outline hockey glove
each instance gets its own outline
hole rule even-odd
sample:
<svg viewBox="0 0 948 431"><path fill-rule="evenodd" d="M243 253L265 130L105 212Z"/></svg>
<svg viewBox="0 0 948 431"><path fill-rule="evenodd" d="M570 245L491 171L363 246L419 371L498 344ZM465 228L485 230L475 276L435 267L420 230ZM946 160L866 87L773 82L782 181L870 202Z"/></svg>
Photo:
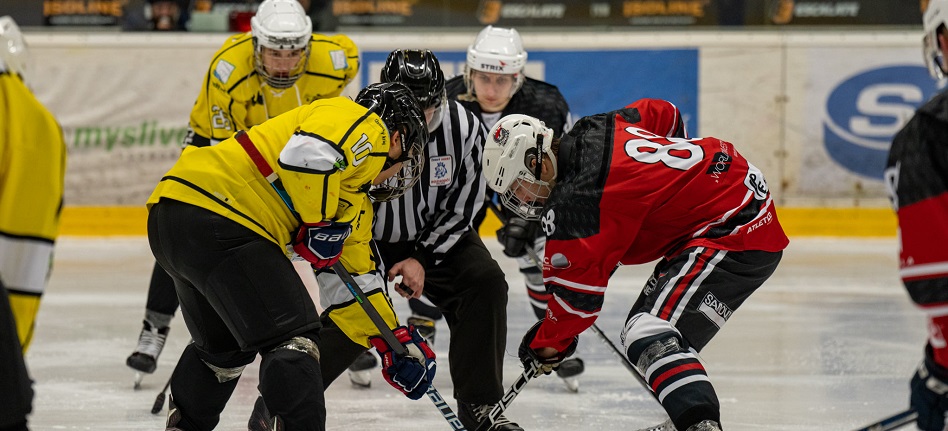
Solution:
<svg viewBox="0 0 948 431"><path fill-rule="evenodd" d="M541 373L548 375L558 368L561 362L575 353L578 345L578 336L573 336L571 342L564 352L560 352L555 356L548 358L540 358L537 353L530 345L535 338L541 325L544 320L540 320L531 327L524 336L519 347L518 353L520 360L526 369L529 369L532 363L537 363L538 367L537 376Z"/></svg>
<svg viewBox="0 0 948 431"><path fill-rule="evenodd" d="M508 219L505 225L496 231L498 240L503 247L503 252L506 256L514 258L522 256L526 253L526 244L534 242L536 235L536 231L538 224L535 222L529 222L522 218L513 216Z"/></svg>
<svg viewBox="0 0 948 431"><path fill-rule="evenodd" d="M933 361L930 354L926 354L924 361L920 364L910 383L910 405L918 412L917 425L919 429L926 431L943 431L945 424L945 415L948 410L948 370L940 366Z"/></svg>
<svg viewBox="0 0 948 431"><path fill-rule="evenodd" d="M416 400L424 396L435 376L436 367L435 354L430 348L424 339L416 330L412 324L407 327L401 325L393 330L396 337L408 350L408 355L404 356L397 355L383 338L378 336L369 338L370 343L376 348L382 359L382 373L387 382L411 399Z"/></svg>
<svg viewBox="0 0 948 431"><path fill-rule="evenodd" d="M292 244L294 251L311 264L315 270L321 270L329 267L339 260L344 243L351 231L351 225L347 223L340 223L333 221L325 221L317 223L304 224L300 227Z"/></svg>

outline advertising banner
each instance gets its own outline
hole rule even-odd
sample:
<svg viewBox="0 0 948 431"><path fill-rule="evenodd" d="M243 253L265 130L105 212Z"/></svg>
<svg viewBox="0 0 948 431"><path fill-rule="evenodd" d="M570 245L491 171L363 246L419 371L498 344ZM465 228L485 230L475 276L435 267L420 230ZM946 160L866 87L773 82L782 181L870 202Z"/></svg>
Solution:
<svg viewBox="0 0 948 431"><path fill-rule="evenodd" d="M917 48L849 47L814 47L790 49L790 63L799 67L800 74L794 74L794 67L788 73L789 95L799 94L795 108L788 111L788 127L793 133L790 140L800 139L801 162L796 193L815 197L868 196L885 197L883 171L892 138L912 116L916 108L925 102L939 89L922 62Z"/></svg>
<svg viewBox="0 0 948 431"><path fill-rule="evenodd" d="M581 0L559 1L535 0L486 0L461 2L444 0L333 0L332 12L340 25L361 26L475 27L486 25L521 27L576 27L697 26L827 26L915 25L921 22L921 6L917 0L882 1L874 0Z"/></svg>
<svg viewBox="0 0 948 431"><path fill-rule="evenodd" d="M43 0L43 10L44 24L52 26L111 26L118 25L123 14L123 7L128 0Z"/></svg>

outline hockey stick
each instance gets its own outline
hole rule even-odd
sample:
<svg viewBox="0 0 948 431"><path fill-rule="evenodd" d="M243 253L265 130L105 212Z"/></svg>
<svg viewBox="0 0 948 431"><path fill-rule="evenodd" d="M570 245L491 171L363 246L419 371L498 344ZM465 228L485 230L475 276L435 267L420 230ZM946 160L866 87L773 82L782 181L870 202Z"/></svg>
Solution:
<svg viewBox="0 0 948 431"><path fill-rule="evenodd" d="M917 412L913 409L909 409L883 419L877 422L856 430L857 431L885 431L894 430L912 424L917 418Z"/></svg>
<svg viewBox="0 0 948 431"><path fill-rule="evenodd" d="M173 374L173 370L172 373L169 377L167 382L164 386L162 390L156 397L153 405L150 413L157 415L163 409L167 392L170 386L172 380ZM193 344L193 339L186 345L185 350L192 342ZM184 353L182 350L182 355Z"/></svg>
<svg viewBox="0 0 948 431"><path fill-rule="evenodd" d="M166 393L170 386L173 374L173 371L172 374L168 379L162 390L156 397L153 405L151 409L151 414L157 415L163 409L165 401Z"/></svg>
<svg viewBox="0 0 948 431"><path fill-rule="evenodd" d="M614 354L619 358L622 363L645 389L657 400L657 396L646 381L629 360L626 355L622 353L598 326L594 321L591 328L600 338L605 344L609 346ZM538 254L531 244L526 244L525 248L530 259L542 272L542 262ZM485 200L485 203L488 207L502 223L506 223L506 217L496 205L493 201Z"/></svg>
<svg viewBox="0 0 948 431"><path fill-rule="evenodd" d="M513 401L526 385L536 374L539 368L539 363L533 360L530 365L518 378L488 414L488 415L477 427L474 431L487 431L507 409Z"/></svg>
<svg viewBox="0 0 948 431"><path fill-rule="evenodd" d="M382 337L392 348L395 353L401 356L407 356L408 352L404 345L400 342L375 308L367 298L348 271L342 265L340 260L332 265L332 269L340 278L369 317L379 330ZM454 431L467 431L460 420L434 386L432 381L430 384L426 394L449 424Z"/></svg>

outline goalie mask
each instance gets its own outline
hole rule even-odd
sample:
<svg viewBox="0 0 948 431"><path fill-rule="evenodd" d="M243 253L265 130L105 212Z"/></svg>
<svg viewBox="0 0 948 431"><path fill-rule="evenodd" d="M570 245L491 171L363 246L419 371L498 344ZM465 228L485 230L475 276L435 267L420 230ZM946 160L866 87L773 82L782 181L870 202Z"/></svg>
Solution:
<svg viewBox="0 0 948 431"><path fill-rule="evenodd" d="M519 216L527 220L539 220L544 205L551 192L556 176L556 157L552 150L553 131L540 120L526 115L515 114L502 117L490 131L485 144L483 160L483 171L489 187L499 194L502 204ZM542 176L542 156L548 157L552 163L552 175Z"/></svg>
<svg viewBox="0 0 948 431"><path fill-rule="evenodd" d="M397 163L401 163L401 167L395 175L379 184L372 186L368 192L370 198L377 202L389 201L398 198L417 183L424 167L424 158L423 149L428 140L428 134L423 112L409 88L400 83L375 83L364 88L357 96L354 101L378 115L386 126L391 136L398 132L400 136L401 148L401 156L396 159L387 158L382 171L386 170Z"/></svg>
<svg viewBox="0 0 948 431"><path fill-rule="evenodd" d="M291 87L305 71L309 56L312 33L312 24L298 0L266 0L259 6L255 15L251 20L251 32L253 36L254 52L254 66L257 73L273 88L282 89Z"/></svg>
<svg viewBox="0 0 948 431"><path fill-rule="evenodd" d="M423 108L426 119L428 132L433 133L441 124L444 109L447 105L444 74L436 57L430 50L395 50L390 53L382 70L380 78L381 82L398 82L407 86Z"/></svg>
<svg viewBox="0 0 948 431"><path fill-rule="evenodd" d="M498 113L522 86L525 79L523 72L527 59L527 53L524 51L521 38L516 29L487 26L478 35L468 49L464 80L469 95L477 98L483 109ZM489 93L482 91L478 95L477 87L485 88L489 85L493 91Z"/></svg>
<svg viewBox="0 0 948 431"><path fill-rule="evenodd" d="M936 79L942 79L946 77L945 64L945 59L940 46L939 39L939 35L943 26L948 25L948 0L930 0L928 5L923 15L923 26L925 34L923 38L923 56L931 76Z"/></svg>
<svg viewBox="0 0 948 431"><path fill-rule="evenodd" d="M13 19L9 16L4 16L0 18L0 71L6 70L18 75L25 80L27 69L27 48L22 34L19 28Z"/></svg>

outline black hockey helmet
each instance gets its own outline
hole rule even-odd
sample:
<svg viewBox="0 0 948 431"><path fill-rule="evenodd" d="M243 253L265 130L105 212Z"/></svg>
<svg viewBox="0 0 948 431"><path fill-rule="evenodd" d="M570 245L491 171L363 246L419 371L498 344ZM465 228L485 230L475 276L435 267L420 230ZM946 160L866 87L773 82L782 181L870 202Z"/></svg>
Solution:
<svg viewBox="0 0 948 431"><path fill-rule="evenodd" d="M400 49L391 52L388 57L380 75L381 82L399 82L406 85L418 100L425 113L429 132L434 132L441 123L443 109L446 104L445 77L436 56L429 50L414 50Z"/></svg>
<svg viewBox="0 0 948 431"><path fill-rule="evenodd" d="M355 98L355 102L367 108L378 115L387 127L390 135L400 132L402 155L397 159L387 159L383 171L396 163L402 162L402 169L392 177L384 182L371 188L368 193L372 199L378 201L388 201L401 196L417 182L424 166L423 149L428 140L428 132L425 126L424 114L414 95L405 85L398 83L375 83L363 88Z"/></svg>

